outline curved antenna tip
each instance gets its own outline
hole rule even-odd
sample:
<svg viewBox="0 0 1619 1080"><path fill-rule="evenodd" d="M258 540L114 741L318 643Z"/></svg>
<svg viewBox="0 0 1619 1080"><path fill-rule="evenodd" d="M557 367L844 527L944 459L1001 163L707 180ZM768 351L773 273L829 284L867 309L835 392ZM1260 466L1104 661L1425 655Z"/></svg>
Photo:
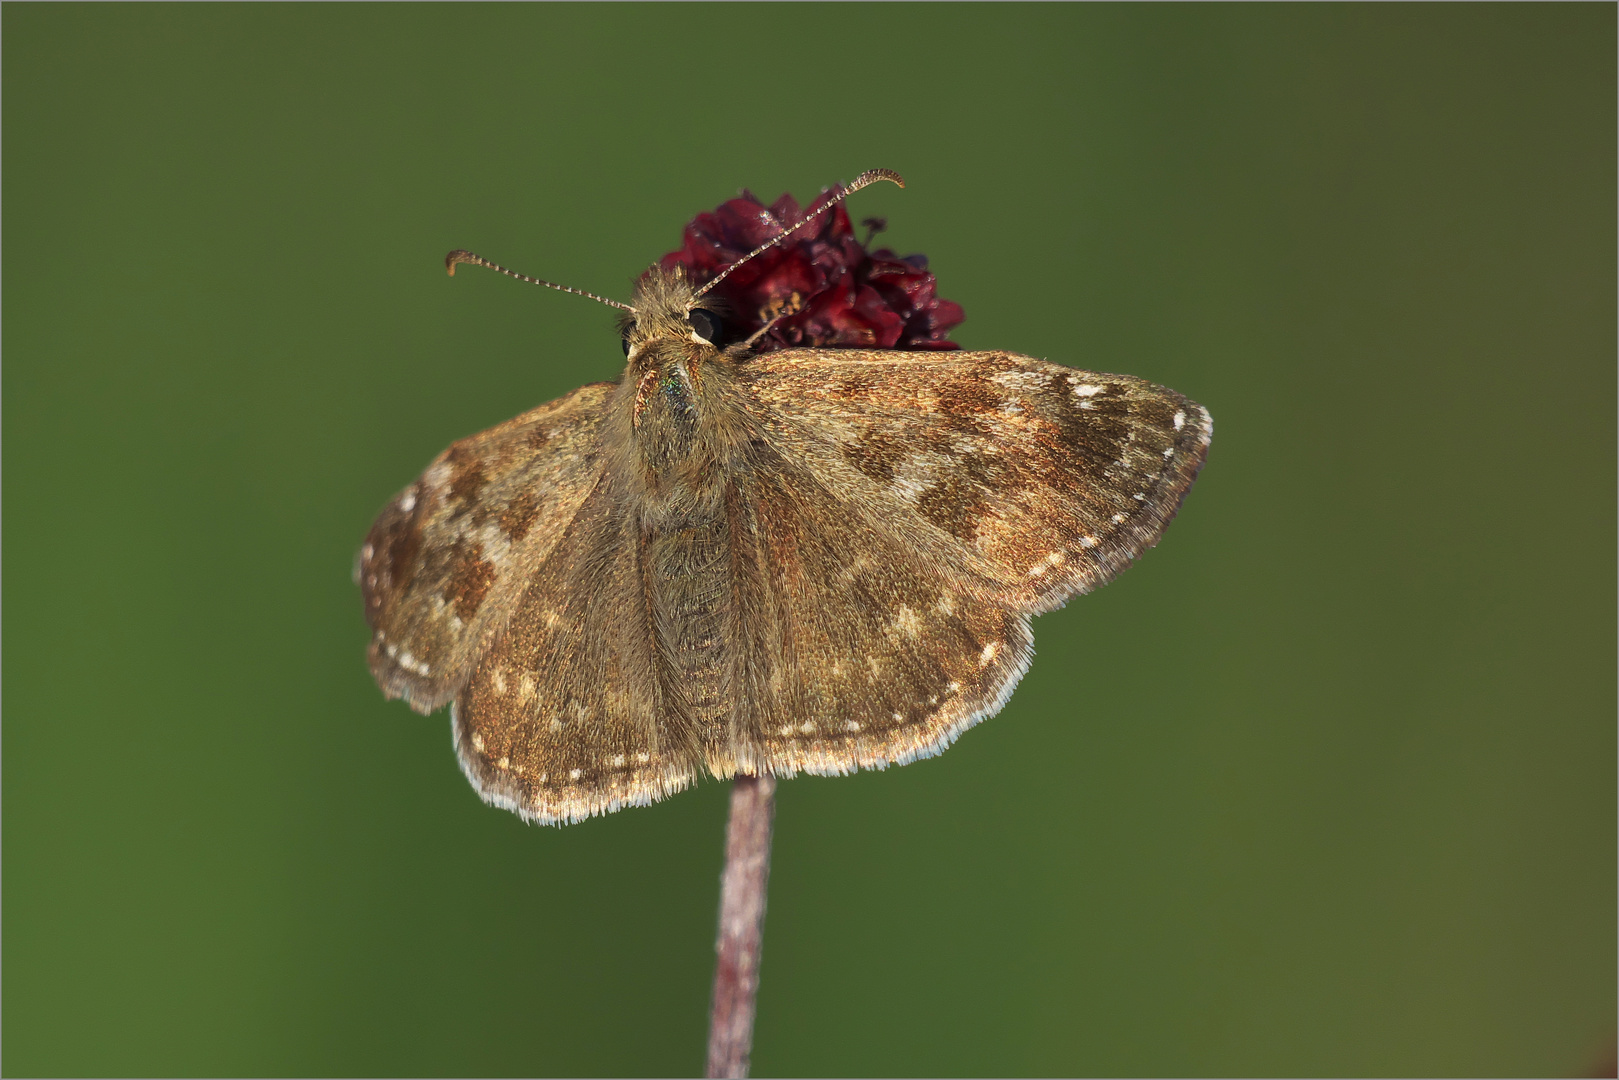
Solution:
<svg viewBox="0 0 1619 1080"><path fill-rule="evenodd" d="M852 190L880 180L885 180L893 183L902 189L906 187L903 177L895 171L886 169L872 169L862 174L849 185Z"/></svg>

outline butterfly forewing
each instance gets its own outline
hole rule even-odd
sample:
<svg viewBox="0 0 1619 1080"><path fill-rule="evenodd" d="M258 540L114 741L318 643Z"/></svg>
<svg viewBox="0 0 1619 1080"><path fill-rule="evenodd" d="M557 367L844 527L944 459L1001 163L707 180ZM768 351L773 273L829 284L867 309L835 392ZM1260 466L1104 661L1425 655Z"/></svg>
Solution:
<svg viewBox="0 0 1619 1080"><path fill-rule="evenodd" d="M1111 579L1160 537L1202 464L1213 428L1206 410L1183 396L1135 377L1086 372L1011 353L925 353L802 350L765 354L748 365L744 382L773 444L878 531L886 533L935 567L970 572L995 584L994 595L1016 610L1037 614Z"/></svg>
<svg viewBox="0 0 1619 1080"><path fill-rule="evenodd" d="M593 384L451 446L381 512L361 549L355 572L373 634L368 653L372 672L388 697L404 697L421 712L443 706L464 685L473 663L500 629L527 585L527 575L556 543L600 472L597 432L612 384Z"/></svg>

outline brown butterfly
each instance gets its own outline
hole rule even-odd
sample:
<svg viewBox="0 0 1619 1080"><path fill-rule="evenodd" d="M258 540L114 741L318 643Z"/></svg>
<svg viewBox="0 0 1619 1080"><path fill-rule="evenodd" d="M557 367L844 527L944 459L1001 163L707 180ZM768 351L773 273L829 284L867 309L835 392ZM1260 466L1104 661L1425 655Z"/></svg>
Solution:
<svg viewBox="0 0 1619 1080"><path fill-rule="evenodd" d="M593 384L450 446L377 517L355 568L371 629L370 668L385 694L426 713L450 702L455 747L464 771L484 800L537 822L559 824L657 800L708 774L839 774L930 757L1004 704L1032 658L1030 618L1109 581L1160 538L1203 463L1213 427L1207 410L1179 394L1134 377L1086 372L1013 353L812 349L755 352L751 342L717 346L719 317L702 300L726 273L786 237L785 231L699 288L678 268L644 274L630 306L592 296L622 310L627 365L619 382ZM820 211L875 180L903 181L876 169L840 190ZM460 251L446 265L471 262L543 285Z"/></svg>

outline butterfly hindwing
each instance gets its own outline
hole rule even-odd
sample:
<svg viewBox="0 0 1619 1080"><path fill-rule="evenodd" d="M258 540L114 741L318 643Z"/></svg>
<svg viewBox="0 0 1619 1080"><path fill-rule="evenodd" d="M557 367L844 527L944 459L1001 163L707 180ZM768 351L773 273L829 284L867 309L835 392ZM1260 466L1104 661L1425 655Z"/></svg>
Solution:
<svg viewBox="0 0 1619 1080"><path fill-rule="evenodd" d="M1028 619L993 595L992 584L932 563L887 532L871 530L860 507L851 506L803 471L780 459L739 486L748 494L734 502L739 613L734 626L741 671L729 763L746 771L837 773L904 762L941 751L966 727L997 710L1033 656Z"/></svg>
<svg viewBox="0 0 1619 1080"><path fill-rule="evenodd" d="M579 507L562 538L529 577L527 587L505 627L479 661L454 706L455 741L464 770L486 800L540 822L564 822L652 801L687 786L696 776L702 757L677 678L671 676L650 603L647 546L632 506L613 490L612 477L603 475Z"/></svg>

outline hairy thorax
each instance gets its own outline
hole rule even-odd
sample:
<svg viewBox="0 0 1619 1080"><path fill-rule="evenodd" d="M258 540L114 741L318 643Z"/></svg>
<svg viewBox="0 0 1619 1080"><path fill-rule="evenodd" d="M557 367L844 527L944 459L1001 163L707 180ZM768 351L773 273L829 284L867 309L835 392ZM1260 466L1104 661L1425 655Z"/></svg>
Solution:
<svg viewBox="0 0 1619 1080"><path fill-rule="evenodd" d="M748 448L755 436L738 391L734 372L749 353L740 347L723 351L695 335L686 316L692 293L680 274L660 275L637 292L637 318L624 327L629 362L613 400L611 421L603 432L605 457L616 487L635 498L653 528L703 521L723 512L724 478L747 466Z"/></svg>

